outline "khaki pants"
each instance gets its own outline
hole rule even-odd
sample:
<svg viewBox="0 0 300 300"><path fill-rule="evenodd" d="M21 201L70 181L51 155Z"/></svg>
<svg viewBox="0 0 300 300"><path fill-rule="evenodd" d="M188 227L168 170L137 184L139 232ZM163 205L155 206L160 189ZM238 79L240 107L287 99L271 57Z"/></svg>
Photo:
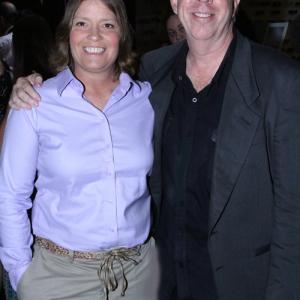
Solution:
<svg viewBox="0 0 300 300"><path fill-rule="evenodd" d="M35 246L35 253L32 262L19 281L17 288L18 300L107 300L158 300L159 270L157 251L153 237L148 242L141 246L140 255L134 258L138 263L137 265L133 260L123 261L122 265L128 284L124 297L121 296L124 282L123 273L120 263L114 261L113 266L115 275L118 282L118 287L113 291L106 292L105 284L99 277L97 272L102 263L101 260L75 259L71 256L63 256L49 252L48 250Z"/></svg>

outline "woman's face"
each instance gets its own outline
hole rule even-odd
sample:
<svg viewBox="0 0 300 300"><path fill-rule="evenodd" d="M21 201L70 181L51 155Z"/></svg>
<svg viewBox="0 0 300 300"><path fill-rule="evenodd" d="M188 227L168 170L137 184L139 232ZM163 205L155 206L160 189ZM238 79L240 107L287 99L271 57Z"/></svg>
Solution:
<svg viewBox="0 0 300 300"><path fill-rule="evenodd" d="M174 14L169 17L166 23L166 27L169 39L169 40L172 44L180 41L185 39L185 31L177 15Z"/></svg>
<svg viewBox="0 0 300 300"><path fill-rule="evenodd" d="M75 14L73 20L70 33L70 49L74 64L74 72L77 77L85 76L95 74L111 74L115 69L115 64L118 56L120 36L120 29L115 14L100 0L84 0L80 5Z"/></svg>

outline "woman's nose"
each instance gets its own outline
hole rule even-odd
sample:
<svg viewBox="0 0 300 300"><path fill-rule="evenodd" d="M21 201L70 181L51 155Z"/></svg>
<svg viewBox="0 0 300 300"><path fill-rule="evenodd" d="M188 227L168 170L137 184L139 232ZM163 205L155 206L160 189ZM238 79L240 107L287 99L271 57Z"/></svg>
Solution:
<svg viewBox="0 0 300 300"><path fill-rule="evenodd" d="M94 26L90 28L89 34L89 38L93 40L97 40L97 39L101 38L101 30L99 30L99 28L95 26Z"/></svg>

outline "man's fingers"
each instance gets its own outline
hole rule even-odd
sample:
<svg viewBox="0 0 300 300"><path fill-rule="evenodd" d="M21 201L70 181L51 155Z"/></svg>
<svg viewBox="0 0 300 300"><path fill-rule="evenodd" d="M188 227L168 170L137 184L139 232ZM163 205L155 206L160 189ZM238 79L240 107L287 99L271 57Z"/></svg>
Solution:
<svg viewBox="0 0 300 300"><path fill-rule="evenodd" d="M30 109L33 107L29 105L24 102L20 101L21 102L9 102L10 109L11 108L17 110L25 108L23 109Z"/></svg>
<svg viewBox="0 0 300 300"><path fill-rule="evenodd" d="M35 74L32 74L28 76L27 77L28 81L32 84L30 85L36 86L40 86L42 84L43 80L41 75L37 73L33 73Z"/></svg>
<svg viewBox="0 0 300 300"><path fill-rule="evenodd" d="M29 76L26 78L19 78L13 88L10 99L9 103L10 107L17 109L24 108L30 108L34 106L38 106L40 99L40 97L38 93L34 90L30 81L29 82L29 77L35 82L36 82L40 81L36 78L41 77L34 74Z"/></svg>
<svg viewBox="0 0 300 300"><path fill-rule="evenodd" d="M17 94L23 101L28 102L28 104L38 105L40 100L40 96L31 85L27 84L23 87L25 88L21 87L17 90ZM24 95L24 99L23 97Z"/></svg>
<svg viewBox="0 0 300 300"><path fill-rule="evenodd" d="M14 109L18 110L23 108L28 109L32 108L32 105L29 105L28 103L21 101L23 100L18 99L14 99L13 102L10 98L9 105L10 107Z"/></svg>
<svg viewBox="0 0 300 300"><path fill-rule="evenodd" d="M37 106L39 102L30 95L26 89L22 88L14 87L9 103L10 107L17 109L26 108L32 108L33 106Z"/></svg>

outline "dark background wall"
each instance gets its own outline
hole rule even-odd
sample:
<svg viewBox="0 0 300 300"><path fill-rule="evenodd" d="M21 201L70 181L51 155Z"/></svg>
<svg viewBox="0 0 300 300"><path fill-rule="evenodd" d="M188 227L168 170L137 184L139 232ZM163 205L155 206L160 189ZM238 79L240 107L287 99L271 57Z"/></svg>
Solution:
<svg viewBox="0 0 300 300"><path fill-rule="evenodd" d="M19 11L26 10L30 10L45 17L51 26L54 31L57 24L58 24L62 17L64 13L65 5L65 0L6 0L13 3L14 3ZM1 3L5 1L1 0Z"/></svg>
<svg viewBox="0 0 300 300"><path fill-rule="evenodd" d="M14 3L19 11L26 10L30 10L45 17L51 26L54 32L57 25L63 16L65 8L66 2L69 0L0 0L0 2L8 1ZM124 0L128 12L128 16L133 28L135 27L136 9L136 0Z"/></svg>
<svg viewBox="0 0 300 300"><path fill-rule="evenodd" d="M290 56L296 59L300 59L300 0L241 0L241 6L251 21L259 42L272 44L277 47ZM282 42L278 41L282 36Z"/></svg>
<svg viewBox="0 0 300 300"><path fill-rule="evenodd" d="M261 43L265 43L268 38L275 45L273 40L278 38L276 35L281 35L283 28L287 31L283 37L283 41L277 45L283 51L296 59L300 59L300 0L241 0L240 5L240 13L241 17L237 18L237 23L246 34ZM135 48L137 52L142 53L159 47L163 45L167 42L167 37L165 29L165 21L167 17L171 12L169 0L124 0L126 5L130 22L134 30L135 44ZM15 3L18 9L30 9L44 16L49 22L53 30L63 16L66 0L7 0ZM270 24L275 24L277 29L270 30ZM267 36L274 33L275 37Z"/></svg>
<svg viewBox="0 0 300 300"><path fill-rule="evenodd" d="M247 35L258 42L269 44L279 49L295 59L300 59L300 0L240 0L240 9L236 25ZM143 52L160 46L166 39L165 24L165 20L170 12L169 0L137 0L135 8L136 12L136 36L138 49Z"/></svg>

